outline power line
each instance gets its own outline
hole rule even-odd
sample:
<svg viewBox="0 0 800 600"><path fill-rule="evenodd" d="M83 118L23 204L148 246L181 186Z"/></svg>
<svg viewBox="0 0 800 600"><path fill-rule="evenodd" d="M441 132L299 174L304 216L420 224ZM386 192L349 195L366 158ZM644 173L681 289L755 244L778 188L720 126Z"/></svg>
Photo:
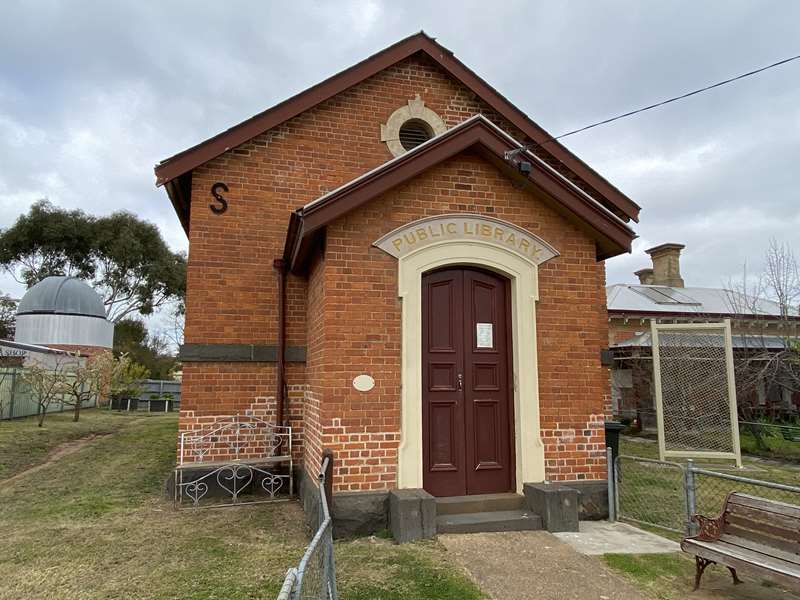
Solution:
<svg viewBox="0 0 800 600"><path fill-rule="evenodd" d="M551 137L539 143L527 145L521 149L507 153L506 159L516 154L523 150L529 151L546 144L590 129L628 117L672 103L748 77L795 60L800 59L800 55L796 55L746 73L679 95L660 102L631 111L573 130L557 136Z"/></svg>

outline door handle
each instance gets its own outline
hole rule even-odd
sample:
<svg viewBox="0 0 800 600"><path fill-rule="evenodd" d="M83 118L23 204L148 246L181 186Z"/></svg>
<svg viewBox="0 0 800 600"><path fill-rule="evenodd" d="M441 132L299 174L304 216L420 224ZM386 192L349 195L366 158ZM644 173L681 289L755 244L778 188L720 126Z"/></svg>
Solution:
<svg viewBox="0 0 800 600"><path fill-rule="evenodd" d="M458 388L456 388L460 391L463 390L463 376L460 372L457 376L457 384Z"/></svg>

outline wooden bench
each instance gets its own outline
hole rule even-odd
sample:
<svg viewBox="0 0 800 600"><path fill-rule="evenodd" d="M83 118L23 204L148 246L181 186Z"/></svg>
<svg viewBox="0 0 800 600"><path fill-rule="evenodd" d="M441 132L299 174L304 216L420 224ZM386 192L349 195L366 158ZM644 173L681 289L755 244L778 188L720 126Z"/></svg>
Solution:
<svg viewBox="0 0 800 600"><path fill-rule="evenodd" d="M695 591L699 588L701 577L708 564L719 564L728 568L735 584L741 583L737 575L737 569L742 568L757 572L780 583L796 588L800 583L800 507L745 494L735 492L728 495L721 514L715 519L696 514L691 519L699 525L699 533L695 536L685 538L681 544L682 551L695 555L696 564Z"/></svg>

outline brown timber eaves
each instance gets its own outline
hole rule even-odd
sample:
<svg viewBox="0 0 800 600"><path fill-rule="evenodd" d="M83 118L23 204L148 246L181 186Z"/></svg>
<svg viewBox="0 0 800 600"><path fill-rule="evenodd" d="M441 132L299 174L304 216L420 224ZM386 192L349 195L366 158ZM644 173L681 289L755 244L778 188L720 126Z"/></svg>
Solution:
<svg viewBox="0 0 800 600"><path fill-rule="evenodd" d="M513 164L505 159L505 153L519 148L519 144L485 117L477 115L409 152L390 161L297 210L291 215L283 257L294 273L304 272L307 260L315 247L316 236L328 224L393 188L420 174L426 170L466 150L474 148L515 180L535 190L559 212L591 232L598 245L598 259L604 259L630 250L635 234L622 220L542 161L534 159L533 168L527 176L520 173Z"/></svg>

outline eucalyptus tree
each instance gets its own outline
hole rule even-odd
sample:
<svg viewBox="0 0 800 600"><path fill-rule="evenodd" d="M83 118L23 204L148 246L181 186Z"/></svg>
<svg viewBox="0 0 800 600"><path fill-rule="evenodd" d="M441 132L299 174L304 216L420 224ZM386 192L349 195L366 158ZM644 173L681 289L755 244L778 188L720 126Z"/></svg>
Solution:
<svg viewBox="0 0 800 600"><path fill-rule="evenodd" d="M96 217L79 210L67 210L42 200L35 204L10 227L0 232L0 266L8 271L18 281L30 286L50 275L74 276L85 280L103 295L108 318L116 322L131 314L148 315L167 303L181 300L185 294L186 260L184 253L170 251L157 227L127 212L116 212L108 216Z"/></svg>

